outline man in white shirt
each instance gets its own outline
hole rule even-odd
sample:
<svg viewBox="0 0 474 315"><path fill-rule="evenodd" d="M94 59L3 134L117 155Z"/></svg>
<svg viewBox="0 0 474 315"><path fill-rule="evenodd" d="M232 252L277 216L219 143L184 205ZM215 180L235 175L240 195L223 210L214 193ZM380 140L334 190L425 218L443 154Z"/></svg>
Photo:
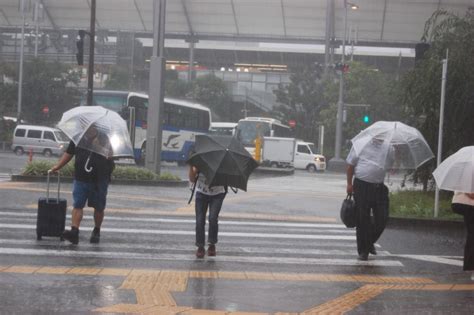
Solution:
<svg viewBox="0 0 474 315"><path fill-rule="evenodd" d="M359 156L353 146L346 160L348 164L347 171L347 194L353 194L358 213L358 217L356 229L357 245L359 260L367 261L369 253L376 256L376 251L374 245L385 229L389 214L389 206L388 189L384 184L384 179L387 171L393 163L393 147L388 150L388 157L380 159L374 157L374 155L380 155L383 146L381 140L373 139L370 144L372 150L364 150ZM384 162L382 167L380 162L373 162L382 160ZM371 219L371 210L373 215L373 222Z"/></svg>

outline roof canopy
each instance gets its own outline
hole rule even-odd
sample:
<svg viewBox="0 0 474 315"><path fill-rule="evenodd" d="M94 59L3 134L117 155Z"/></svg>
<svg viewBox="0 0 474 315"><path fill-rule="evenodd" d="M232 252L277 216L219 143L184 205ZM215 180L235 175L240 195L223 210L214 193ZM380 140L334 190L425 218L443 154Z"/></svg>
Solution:
<svg viewBox="0 0 474 315"><path fill-rule="evenodd" d="M334 1L334 28L336 38L342 38L343 30L344 0L167 0L166 33L168 38L185 38L192 36L201 39L247 41L265 41L313 43L324 42L326 30L327 5ZM438 9L444 9L462 15L474 5L474 0L350 0L359 6L359 10L348 9L347 27L349 34L365 45L384 46L411 46L420 40L426 20ZM153 0L97 0L97 30L118 31L131 31L139 33L151 33L153 20ZM38 0L43 6L43 16L39 26L43 29L88 29L90 22L90 0ZM19 6L20 0L0 0L0 27L20 27L22 22ZM31 8L27 14L27 21L31 26L33 13ZM24 0L33 6L36 0Z"/></svg>

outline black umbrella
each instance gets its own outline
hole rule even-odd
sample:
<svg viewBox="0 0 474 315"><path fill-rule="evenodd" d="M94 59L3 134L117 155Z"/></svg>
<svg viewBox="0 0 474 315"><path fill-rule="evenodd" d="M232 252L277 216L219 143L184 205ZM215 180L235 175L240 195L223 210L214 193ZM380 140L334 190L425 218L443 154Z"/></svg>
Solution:
<svg viewBox="0 0 474 315"><path fill-rule="evenodd" d="M196 167L206 178L210 187L215 186L227 186L241 189L246 191L248 178L252 172L258 165L258 164L247 151L243 146L235 137L225 136L219 136L197 135L195 145L195 153L189 158L188 163Z"/></svg>

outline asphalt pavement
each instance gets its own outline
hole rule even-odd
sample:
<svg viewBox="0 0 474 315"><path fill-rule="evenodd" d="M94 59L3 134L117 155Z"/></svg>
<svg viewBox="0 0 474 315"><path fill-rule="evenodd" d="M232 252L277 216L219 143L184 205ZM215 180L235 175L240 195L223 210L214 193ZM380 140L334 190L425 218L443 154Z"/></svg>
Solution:
<svg viewBox="0 0 474 315"><path fill-rule="evenodd" d="M367 262L357 261L354 229L346 229L339 220L339 207L345 195L345 179L343 174L295 172L292 176L252 175L246 192L231 193L227 196L221 213L216 257L195 258L193 205L186 204L190 193L188 187L154 187L111 185L100 244L89 244L89 237L93 224L91 209L86 208L81 228L79 245L75 246L49 236L38 242L35 234L37 199L45 195L45 183L10 182L6 176L0 179L0 314L108 313L127 314L426 314L474 314L474 284L469 274L462 271L462 261L464 230L461 224L415 224L408 222L389 225L377 244L377 256L370 256ZM7 174L21 168L25 158L0 152L1 173ZM70 222L71 184L62 184L61 194L68 202L67 226ZM187 168L164 164L163 170L186 178ZM393 176L389 181L390 190L400 189L401 176Z"/></svg>

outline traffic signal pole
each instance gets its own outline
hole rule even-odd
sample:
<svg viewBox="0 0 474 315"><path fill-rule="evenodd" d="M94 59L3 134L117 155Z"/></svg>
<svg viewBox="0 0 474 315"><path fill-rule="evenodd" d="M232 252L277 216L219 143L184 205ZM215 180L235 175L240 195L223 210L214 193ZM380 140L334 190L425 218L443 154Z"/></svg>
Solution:
<svg viewBox="0 0 474 315"><path fill-rule="evenodd" d="M87 101L87 105L91 106L93 103L93 83L94 65L94 61L95 39L95 32L96 10L96 0L91 0L91 10L90 31L90 35L89 33L90 40L89 53L88 76Z"/></svg>

